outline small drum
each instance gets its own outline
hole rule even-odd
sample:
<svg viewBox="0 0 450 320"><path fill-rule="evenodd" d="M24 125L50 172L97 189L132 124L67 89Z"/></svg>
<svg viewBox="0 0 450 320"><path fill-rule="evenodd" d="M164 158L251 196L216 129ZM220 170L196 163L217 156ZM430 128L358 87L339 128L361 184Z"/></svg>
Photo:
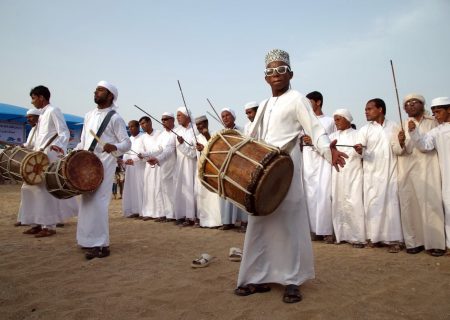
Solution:
<svg viewBox="0 0 450 320"><path fill-rule="evenodd" d="M277 148L241 135L238 131L226 129L219 132L211 138L199 161L199 179L206 188L224 198L228 199L251 215L262 216L270 214L277 208L288 192L292 179L294 167L290 156Z"/></svg>
<svg viewBox="0 0 450 320"><path fill-rule="evenodd" d="M44 173L49 163L48 157L44 152L28 149L18 146L9 146L0 155L0 172L3 178L20 182L23 181L28 184L33 185L41 183L44 179Z"/></svg>
<svg viewBox="0 0 450 320"><path fill-rule="evenodd" d="M70 153L66 156L51 164L45 173L45 179L46 187L50 194L59 199L66 199L81 194L95 191L99 187L103 180L103 166L101 161L94 153L83 150L78 150Z"/></svg>

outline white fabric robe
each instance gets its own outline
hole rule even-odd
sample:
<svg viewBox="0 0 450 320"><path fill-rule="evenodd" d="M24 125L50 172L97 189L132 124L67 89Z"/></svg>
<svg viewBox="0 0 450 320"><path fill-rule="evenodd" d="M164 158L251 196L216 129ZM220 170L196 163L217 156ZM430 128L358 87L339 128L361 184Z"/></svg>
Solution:
<svg viewBox="0 0 450 320"><path fill-rule="evenodd" d="M398 194L397 161L397 157L393 149L397 147L393 142L399 130L397 124L386 119L382 125L374 121L368 123L359 130L359 142L364 146L363 157L364 201L367 237L372 243L383 242L403 241Z"/></svg>
<svg viewBox="0 0 450 320"><path fill-rule="evenodd" d="M156 155L160 168L160 190L157 194L157 201L159 205L161 216L164 216L168 219L174 219L175 215L174 210L174 186L176 158L176 138L175 134L169 131L165 130L158 137L158 145L161 152Z"/></svg>
<svg viewBox="0 0 450 320"><path fill-rule="evenodd" d="M217 194L212 192L205 188L198 177L198 174L196 174L196 186L197 208L197 213L199 221L201 227L217 227L221 225L220 198ZM197 135L197 142L207 147L208 142L203 134ZM200 152L197 152L197 157L200 161Z"/></svg>
<svg viewBox="0 0 450 320"><path fill-rule="evenodd" d="M446 247L450 249L450 165L450 123L448 122L439 125L425 134L420 134L417 129L410 134L411 138L418 149L425 152L430 151L434 149L437 150L442 180L442 194L445 216Z"/></svg>
<svg viewBox="0 0 450 320"><path fill-rule="evenodd" d="M159 203L155 200L157 200L157 193L161 191L160 180L160 166L156 165L152 166L148 163L145 164L144 178L143 201L142 212L142 216L145 217L157 218L162 216L162 213L159 209ZM157 139L161 131L157 130L153 130L151 134L145 133L143 135L142 140L144 152L141 154L145 157L155 156L154 155L159 152L159 148L158 144Z"/></svg>
<svg viewBox="0 0 450 320"><path fill-rule="evenodd" d="M424 246L426 250L435 249L445 249L445 231L444 212L442 204L442 198L441 179L437 152L434 150L427 153L422 153L416 148L411 140L408 130L405 130L406 140L404 149L398 148L402 151L399 155L398 160L399 196L404 240L407 248L412 248ZM424 134L437 126L437 122L430 116L424 115L420 122L412 118L405 121L404 128L408 128L408 123L411 119L416 123L416 127L420 134ZM397 138L396 143L399 144Z"/></svg>
<svg viewBox="0 0 450 320"><path fill-rule="evenodd" d="M353 148L343 147L337 147L338 150L346 153L348 157L344 168L340 168L340 171L332 170L332 217L334 230L337 242L346 241L352 243L366 243L365 220L363 198L363 177L362 158ZM337 131L329 136L331 141L337 140L337 144L350 145L355 145L358 141L357 131L351 128Z"/></svg>
<svg viewBox="0 0 450 320"><path fill-rule="evenodd" d="M331 176L332 168L331 164L322 157L315 147L303 146L303 181L306 194L306 199L311 231L318 235L333 235L333 230L331 200ZM333 118L327 117L322 115L317 117L325 129L326 133L329 135L336 130ZM311 135L307 131L306 134Z"/></svg>
<svg viewBox="0 0 450 320"><path fill-rule="evenodd" d="M112 193L111 193L113 181L117 164L117 160L111 153L103 152L103 148L97 143L94 153L102 161L104 172L104 178L101 184L97 190L91 193L82 194L80 197L80 206L78 215L77 234L77 240L79 245L83 247L102 247L109 246L109 221L108 210ZM104 143L114 144L117 148L117 154L123 154L131 149L131 142L128 136L125 123L121 116L116 112L111 118L103 133L100 138ZM85 114L84 124L80 141L75 150L88 150L94 138L89 132L92 130L96 133L106 115L113 107L102 109L97 108Z"/></svg>
<svg viewBox="0 0 450 320"><path fill-rule="evenodd" d="M176 144L176 160L174 182L175 193L174 202L175 216L176 220L186 218L194 221L196 214L195 183L197 168L197 157L195 145L195 138L191 123L186 128L182 126L177 127L174 131L179 135L183 137L183 139L191 145L184 142L180 144L177 139Z"/></svg>
<svg viewBox="0 0 450 320"><path fill-rule="evenodd" d="M249 216L247 230L244 243L243 258L241 262L238 280L238 286L254 283L278 283L284 285L292 284L299 285L315 276L313 256L304 191L302 180L302 160L299 148L293 148L290 154L294 165L294 172L292 182L285 198L280 205L272 214L265 216ZM258 133L257 137L274 146L281 147L298 137L303 128L310 133L320 152L331 159L329 140L322 125L312 111L309 100L294 90L290 90L279 97L271 97L264 111L260 108L251 129L258 124ZM264 119L261 124L257 123L258 119L264 113ZM264 106L265 100L259 105Z"/></svg>
<svg viewBox="0 0 450 320"><path fill-rule="evenodd" d="M122 204L123 215L126 217L136 214L142 215L143 194L144 182L145 160L140 159L135 152L139 153L143 153L142 138L143 134L139 133L136 137L130 136L131 144L131 148L134 152L130 151L123 155L123 161L132 160L134 164L130 165L125 165L125 177Z"/></svg>
<svg viewBox="0 0 450 320"><path fill-rule="evenodd" d="M23 224L36 224L46 226L51 226L64 221L65 218L74 214L72 210L73 206L64 206L64 202L68 202L76 206L76 199L60 200L51 195L46 188L45 183L41 183L37 185L30 185L23 183L21 191L22 198L19 210L19 215ZM49 158L50 163L58 160L59 153L50 150L50 145L55 145L65 150L69 140L70 134L62 113L60 109L49 104L41 109L41 113L36 126L36 132L34 137L33 150L37 151L43 148L56 133L58 136L44 151Z"/></svg>

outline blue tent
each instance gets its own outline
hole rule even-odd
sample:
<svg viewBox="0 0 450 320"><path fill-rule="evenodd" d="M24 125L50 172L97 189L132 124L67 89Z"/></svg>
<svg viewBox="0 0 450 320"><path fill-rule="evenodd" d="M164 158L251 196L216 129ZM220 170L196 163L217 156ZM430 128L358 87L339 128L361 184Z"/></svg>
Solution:
<svg viewBox="0 0 450 320"><path fill-rule="evenodd" d="M0 121L9 121L22 123L26 123L26 113L29 109L8 104L0 103ZM75 115L69 114L64 114L64 117L69 128L72 129L76 129L83 125L83 118Z"/></svg>

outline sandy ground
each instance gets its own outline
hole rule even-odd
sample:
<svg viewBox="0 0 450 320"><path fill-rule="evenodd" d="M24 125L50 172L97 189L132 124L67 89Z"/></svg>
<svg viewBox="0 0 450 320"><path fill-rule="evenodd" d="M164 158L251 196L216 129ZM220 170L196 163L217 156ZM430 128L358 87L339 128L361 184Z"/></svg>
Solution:
<svg viewBox="0 0 450 320"><path fill-rule="evenodd" d="M302 285L303 302L289 305L282 302L283 287L274 285L271 292L244 297L233 295L240 262L229 262L228 249L233 246L242 247L244 235L231 230L225 231L176 227L172 224L122 218L120 200L112 200L110 211L111 257L86 261L75 240L76 219L69 221L64 228L58 228L56 236L39 239L22 234L26 227L13 227L20 200L20 185L0 185L0 319L302 319L450 319L450 255L437 258L424 254L409 255L404 252L390 255L384 248L366 249L354 249L347 245L330 245L314 242L316 279ZM218 257L209 267L201 269L190 268L190 262L204 252Z"/></svg>

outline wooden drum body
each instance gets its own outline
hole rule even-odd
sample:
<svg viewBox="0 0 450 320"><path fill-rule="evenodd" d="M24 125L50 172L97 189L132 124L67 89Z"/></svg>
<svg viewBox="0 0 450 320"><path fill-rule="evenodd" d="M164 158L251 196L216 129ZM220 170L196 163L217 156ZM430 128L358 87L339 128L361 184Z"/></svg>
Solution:
<svg viewBox="0 0 450 320"><path fill-rule="evenodd" d="M66 156L51 164L45 174L45 179L47 190L54 196L59 199L66 199L81 194L95 191L99 187L103 180L103 166L99 158L94 153L83 150L78 150L70 153Z"/></svg>
<svg viewBox="0 0 450 320"><path fill-rule="evenodd" d="M0 173L5 179L9 179L20 182L23 181L28 184L33 185L41 183L44 179L44 173L49 163L48 157L44 152L32 150L17 146L6 148L0 155Z"/></svg>
<svg viewBox="0 0 450 320"><path fill-rule="evenodd" d="M262 216L272 213L280 204L288 192L292 179L294 167L290 156L277 148L241 135L237 130L225 129L213 136L204 151L199 163L199 178L203 185L209 190L231 201L251 215Z"/></svg>

